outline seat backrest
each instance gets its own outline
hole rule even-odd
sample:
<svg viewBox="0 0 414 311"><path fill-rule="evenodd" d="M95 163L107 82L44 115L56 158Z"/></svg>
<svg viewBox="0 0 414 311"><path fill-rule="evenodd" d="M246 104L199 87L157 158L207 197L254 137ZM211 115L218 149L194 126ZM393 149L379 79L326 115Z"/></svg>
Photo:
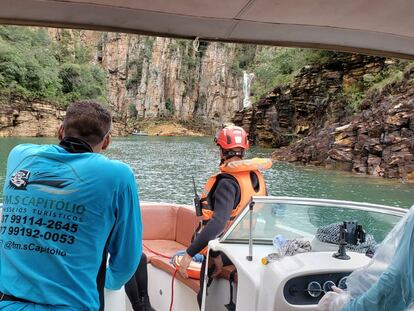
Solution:
<svg viewBox="0 0 414 311"><path fill-rule="evenodd" d="M141 203L141 211L143 226L143 240L175 240L176 236L176 231L177 215L178 207L174 205L163 204Z"/></svg>
<svg viewBox="0 0 414 311"><path fill-rule="evenodd" d="M194 232L197 227L198 223L197 222L197 218L194 210L183 206L180 206L177 211L176 234L176 239L175 237L176 242L180 243L188 247L191 243L191 239Z"/></svg>

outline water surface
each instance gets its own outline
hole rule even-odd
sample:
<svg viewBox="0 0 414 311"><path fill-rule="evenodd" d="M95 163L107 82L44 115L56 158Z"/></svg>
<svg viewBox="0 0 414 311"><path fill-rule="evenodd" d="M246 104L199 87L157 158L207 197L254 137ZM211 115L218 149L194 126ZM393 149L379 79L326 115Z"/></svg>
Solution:
<svg viewBox="0 0 414 311"><path fill-rule="evenodd" d="M132 167L138 183L141 200L150 201L167 201L177 203L192 204L193 194L193 187L191 178L193 175L200 194L204 183L209 176L217 171L219 154L217 148L210 137L195 138L191 137L142 137L133 136L114 139L109 150L105 153L108 157L124 161ZM407 208L414 204L414 185L404 184L397 181L375 178L311 167L306 167L283 163L274 163L273 167L265 173L269 194L277 196L291 196L338 199L382 204ZM56 143L56 138L0 138L0 184L3 185L8 152L16 145L22 143ZM272 149L251 148L246 157L270 157Z"/></svg>

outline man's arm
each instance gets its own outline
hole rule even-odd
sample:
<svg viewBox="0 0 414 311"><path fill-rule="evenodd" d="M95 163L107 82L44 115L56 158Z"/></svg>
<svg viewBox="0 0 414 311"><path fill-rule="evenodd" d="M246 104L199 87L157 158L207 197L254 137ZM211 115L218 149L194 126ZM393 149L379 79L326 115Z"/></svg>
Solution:
<svg viewBox="0 0 414 311"><path fill-rule="evenodd" d="M406 310L409 304L406 305L404 299L404 289L401 285L401 276L398 277L391 272L386 271L376 283L364 294L350 301L343 309L345 311L400 311ZM391 287L389 286L395 283L395 287Z"/></svg>
<svg viewBox="0 0 414 311"><path fill-rule="evenodd" d="M116 214L116 220L112 232L108 246L108 250L110 255L109 263L106 274L105 288L114 290L118 289L128 281L135 272L142 254L142 226L141 217L137 187L134 176L131 171L130 180L123 191L119 193L118 206Z"/></svg>

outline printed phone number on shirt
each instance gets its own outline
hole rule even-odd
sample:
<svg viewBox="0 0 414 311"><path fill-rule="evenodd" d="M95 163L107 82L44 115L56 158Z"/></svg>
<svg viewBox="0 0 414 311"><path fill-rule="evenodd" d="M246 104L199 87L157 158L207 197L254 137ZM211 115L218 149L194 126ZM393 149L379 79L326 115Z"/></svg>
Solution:
<svg viewBox="0 0 414 311"><path fill-rule="evenodd" d="M10 236L22 236L31 237L37 239L49 240L65 244L74 244L75 240L75 237L71 235L55 233L48 231L43 232L37 229L33 229L29 228L14 226L0 226L0 234L6 234Z"/></svg>
<svg viewBox="0 0 414 311"><path fill-rule="evenodd" d="M78 229L78 224L69 223L65 223L61 221L49 220L45 220L42 218L29 217L25 216L15 215L8 215L6 214L2 216L1 224L6 224L8 223L13 224L18 224L45 227L49 229L64 230L72 233L76 233Z"/></svg>

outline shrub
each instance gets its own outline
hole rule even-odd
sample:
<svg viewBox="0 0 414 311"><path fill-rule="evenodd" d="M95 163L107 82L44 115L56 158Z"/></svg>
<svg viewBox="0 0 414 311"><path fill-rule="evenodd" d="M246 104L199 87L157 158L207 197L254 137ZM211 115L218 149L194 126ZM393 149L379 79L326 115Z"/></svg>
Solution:
<svg viewBox="0 0 414 311"><path fill-rule="evenodd" d="M309 49L287 48L275 48L265 47L256 53L254 63L250 66L250 71L256 75L252 85L252 92L257 96L256 100L270 90L274 89L277 85L284 84L291 82L300 69L307 65L318 63L320 64L326 62L332 53L327 51Z"/></svg>
<svg viewBox="0 0 414 311"><path fill-rule="evenodd" d="M43 31L37 31L31 32L17 30L13 31L16 27L7 28L3 25L0 29L0 72L2 76L1 85L3 91L17 92L25 95L48 98L55 96L60 87L60 82L58 78L57 62L50 51L46 48L48 42ZM31 33L32 36L28 37Z"/></svg>
<svg viewBox="0 0 414 311"><path fill-rule="evenodd" d="M66 63L61 68L59 74L62 81L62 91L64 95L65 101L72 101L82 99L96 99L105 94L105 77L102 69L86 64L82 65L70 63Z"/></svg>
<svg viewBox="0 0 414 311"><path fill-rule="evenodd" d="M99 99L105 103L105 86L106 76L101 67L87 63L91 60L90 47L80 42L74 42L69 30L60 30L60 40L56 42L51 41L46 30L41 28L32 28L12 26L0 26L0 93L5 94L17 93L29 97L36 97L46 99L64 104L77 99Z"/></svg>
<svg viewBox="0 0 414 311"><path fill-rule="evenodd" d="M364 92L357 85L353 84L351 84L343 89L343 93L347 100L349 106L354 113L358 111L361 103L365 96Z"/></svg>
<svg viewBox="0 0 414 311"><path fill-rule="evenodd" d="M167 98L166 102L165 103L165 109L171 114L175 113L174 112L174 107L172 102L170 98Z"/></svg>
<svg viewBox="0 0 414 311"><path fill-rule="evenodd" d="M136 118L138 114L138 112L135 105L131 103L132 104L129 104L128 108L129 116L133 118Z"/></svg>

